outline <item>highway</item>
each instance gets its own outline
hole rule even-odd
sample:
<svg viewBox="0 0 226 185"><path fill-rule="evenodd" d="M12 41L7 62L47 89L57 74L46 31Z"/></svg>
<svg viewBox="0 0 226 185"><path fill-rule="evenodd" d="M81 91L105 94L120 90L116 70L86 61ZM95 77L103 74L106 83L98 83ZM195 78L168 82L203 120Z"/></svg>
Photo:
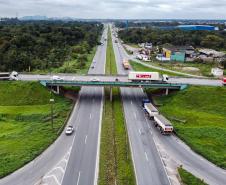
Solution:
<svg viewBox="0 0 226 185"><path fill-rule="evenodd" d="M67 165L65 173L63 178L62 185L74 185L96 184L98 179L99 153L100 135L102 115L103 103L103 88L97 88L84 87L81 91L80 102L79 100L80 106L78 110L78 116L75 122L76 130L69 159ZM105 70L106 55L106 51L107 43L105 42L104 46L100 46L94 59L93 65L96 67L90 69L88 73L91 74L104 74ZM107 36L107 29L105 29L102 38L102 43L104 40Z"/></svg>
<svg viewBox="0 0 226 185"><path fill-rule="evenodd" d="M141 105L142 99L146 96L141 89L135 89L121 88L121 92L126 122L131 149L133 162L134 162L135 172L137 183L139 185L169 185L170 183L160 157L149 129L147 126L147 120L143 112L141 112ZM122 65L122 63L124 56L118 44L114 42L115 39L112 34L113 46L117 65L117 69L119 74L127 74Z"/></svg>
<svg viewBox="0 0 226 185"><path fill-rule="evenodd" d="M76 132L71 136L66 136L64 132L60 135L56 141L39 156L28 164L9 175L4 178L0 179L0 185L37 185L46 180L49 182L57 184L57 179L60 183L62 180L62 174L54 176L46 176L48 173L57 169L57 164L65 161L65 154L70 156L67 162L66 174L64 175L63 184L73 184L71 180L73 179L75 184L77 183L79 178L80 184L93 184L97 181L98 165L98 144L100 131L100 127L102 106L103 92L102 88L87 88L82 88L80 95L80 99L77 103L71 114L68 124L74 126ZM93 64L95 67L94 69L90 68L89 73L92 74L98 73L99 74L104 73L104 69L106 52L106 42L103 46L98 46L94 59ZM43 75L27 75L29 76L27 80L38 80L38 77ZM102 42L107 35L107 30L105 30L102 36ZM73 167L73 170L68 170Z"/></svg>
<svg viewBox="0 0 226 185"><path fill-rule="evenodd" d="M226 184L226 170L221 169L199 155L194 152L184 143L180 139L173 135L166 137L160 134L160 132L155 128L150 120L144 119L143 118L142 125L138 123L140 122L143 114L144 118L144 113L141 107L141 99L147 96L141 91L134 89L127 92L133 99L130 103L127 99L123 99L124 104L124 108L127 109L136 105L136 107L132 108L137 110L133 112L133 116L131 113L126 115L126 119L130 119L132 123L128 124L128 129L129 135L131 138L131 144L132 142L132 137L137 138L133 140L135 140L138 142L139 137L144 137L151 138L154 140L156 145L161 152L162 159L167 166L170 163L174 163L175 166L183 165L184 168L198 177L205 180L208 184L213 185L222 185ZM215 87L216 83L221 87L220 81L214 81L206 79L202 79L196 78L197 79L189 78L174 78L179 82L184 82L189 84L200 85L211 85ZM128 58L128 56L120 43L114 45L116 56L119 68L120 69L122 58ZM140 148L138 148L138 145L132 145L132 149L133 151L137 150L139 152ZM143 144L148 147L151 147L151 151L155 147L150 144L150 146L146 143ZM140 136L136 132L141 128L141 132ZM133 120L138 120L135 125ZM136 159L142 161L142 157L139 158ZM129 128L132 124L134 128ZM137 163L135 158L135 167ZM132 134L130 134L130 130L132 130ZM153 142L150 138L149 142ZM129 106L129 102L131 105ZM126 108L126 104L128 107ZM142 154L139 155L142 156Z"/></svg>

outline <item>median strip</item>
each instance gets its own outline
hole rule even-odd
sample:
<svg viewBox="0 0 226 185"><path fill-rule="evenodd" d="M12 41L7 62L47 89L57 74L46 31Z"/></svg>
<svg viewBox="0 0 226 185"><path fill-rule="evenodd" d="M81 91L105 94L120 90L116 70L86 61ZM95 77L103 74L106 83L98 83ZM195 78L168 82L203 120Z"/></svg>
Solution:
<svg viewBox="0 0 226 185"><path fill-rule="evenodd" d="M122 105L120 92L119 88L112 88L112 101L110 101L110 88L105 88L105 98L103 116L101 138L100 165L99 182L98 180L99 185L106 184L110 185L121 184L135 184L135 179L131 157L127 134L125 124ZM117 71L111 36L109 30L108 35L107 60L106 63L106 74L117 74Z"/></svg>

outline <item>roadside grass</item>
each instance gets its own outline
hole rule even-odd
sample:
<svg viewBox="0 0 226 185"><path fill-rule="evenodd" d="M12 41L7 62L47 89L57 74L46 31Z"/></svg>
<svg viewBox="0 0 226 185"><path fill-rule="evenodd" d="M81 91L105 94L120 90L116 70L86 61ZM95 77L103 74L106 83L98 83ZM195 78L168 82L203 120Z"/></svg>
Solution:
<svg viewBox="0 0 226 185"><path fill-rule="evenodd" d="M182 72L194 75L204 76L209 77L213 77L213 75L211 73L211 69L218 66L216 64L208 63L189 62L176 62L172 61L168 62L162 62L158 61L155 59L153 59L151 63L153 65L167 69L173 70L175 71ZM199 69L199 71L186 71L182 69L185 67L194 67Z"/></svg>
<svg viewBox="0 0 226 185"><path fill-rule="evenodd" d="M47 148L57 137L57 133L64 123L72 106L72 103L64 98L59 96L51 95L48 90L37 82L21 82L0 82L0 178L6 176L35 158ZM54 110L54 130L52 130L51 121L51 106L49 102L50 98L54 98L55 102L53 106Z"/></svg>
<svg viewBox="0 0 226 185"><path fill-rule="evenodd" d="M151 72L155 71L153 72L158 72L162 74L165 74L171 76L184 76L179 74L168 72L164 72L166 71L159 70L149 67L143 65L130 60L130 62L129 60L130 64L132 67L134 71L142 71L147 72Z"/></svg>
<svg viewBox="0 0 226 185"><path fill-rule="evenodd" d="M112 88L113 100L111 103L110 99L110 88L105 88L105 98L103 115L102 124L101 138L100 155L100 167L98 183L100 185L112 185L119 184L123 185L126 184L131 185L135 184L135 179L129 146L127 133L125 125L123 110L119 88ZM116 65L110 32L109 30L108 37L108 42L106 70L106 74L117 74L117 70Z"/></svg>
<svg viewBox="0 0 226 185"><path fill-rule="evenodd" d="M173 124L176 132L179 137L183 140L196 152L200 154L210 161L222 168L226 168L226 144L225 140L226 136L226 88L224 87L191 86L187 89L181 92L173 93L168 96L153 96L154 102L159 105L161 105L159 108L160 112L168 118ZM185 123L175 120L182 120L186 121Z"/></svg>
<svg viewBox="0 0 226 185"><path fill-rule="evenodd" d="M192 174L181 167L179 167L178 170L178 172L180 176L181 180L183 184L184 185L207 185L204 181L196 177Z"/></svg>

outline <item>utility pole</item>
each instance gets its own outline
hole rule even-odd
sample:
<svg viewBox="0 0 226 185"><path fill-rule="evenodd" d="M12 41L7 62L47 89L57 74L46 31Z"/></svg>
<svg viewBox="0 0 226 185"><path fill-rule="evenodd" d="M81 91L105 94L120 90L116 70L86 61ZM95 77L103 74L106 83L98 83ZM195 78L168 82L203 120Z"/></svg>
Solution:
<svg viewBox="0 0 226 185"><path fill-rule="evenodd" d="M51 107L51 122L52 130L54 130L53 125L53 109L54 99L52 98L50 99Z"/></svg>

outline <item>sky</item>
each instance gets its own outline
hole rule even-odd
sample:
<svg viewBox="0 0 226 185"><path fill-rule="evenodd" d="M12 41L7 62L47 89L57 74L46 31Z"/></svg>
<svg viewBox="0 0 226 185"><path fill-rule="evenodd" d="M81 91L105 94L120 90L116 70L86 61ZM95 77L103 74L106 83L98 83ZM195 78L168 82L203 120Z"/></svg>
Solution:
<svg viewBox="0 0 226 185"><path fill-rule="evenodd" d="M0 17L16 17L17 14L20 17L26 16L39 15L50 17L61 17L84 18L100 18L107 19L105 18L118 19L163 19L167 18L174 19L226 19L226 0L0 0Z"/></svg>

